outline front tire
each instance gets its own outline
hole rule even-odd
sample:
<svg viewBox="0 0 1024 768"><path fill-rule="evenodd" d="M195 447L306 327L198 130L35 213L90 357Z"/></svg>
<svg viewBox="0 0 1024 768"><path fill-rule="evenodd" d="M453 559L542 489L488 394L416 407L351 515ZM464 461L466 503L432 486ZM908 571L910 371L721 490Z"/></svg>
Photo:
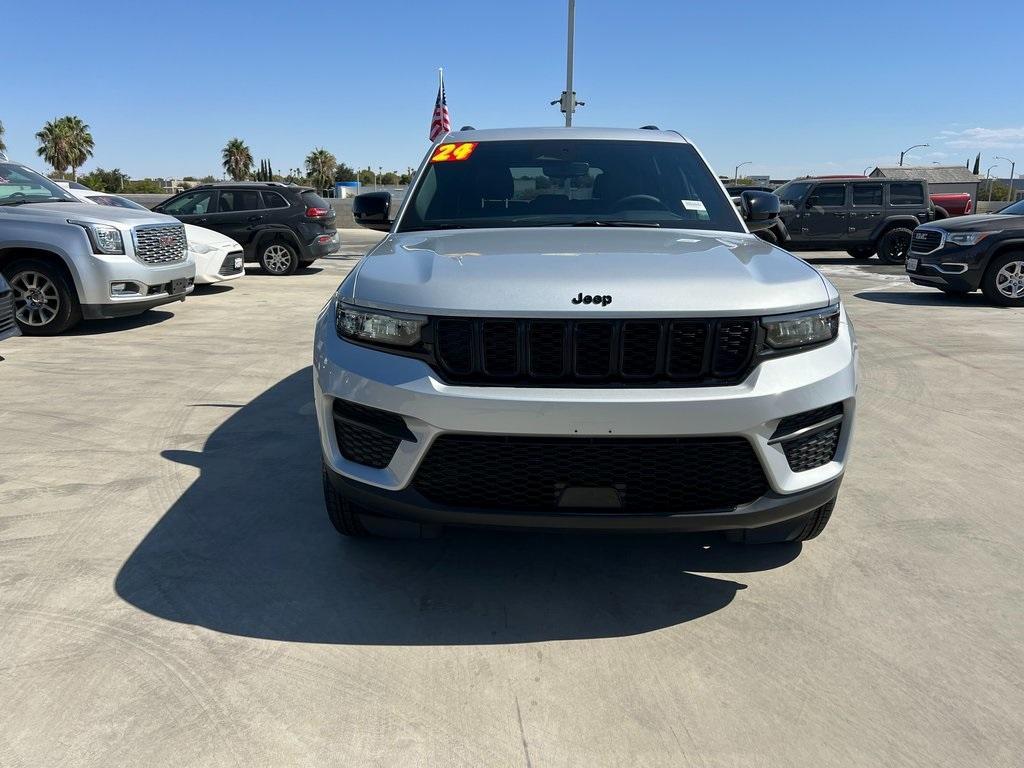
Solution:
<svg viewBox="0 0 1024 768"><path fill-rule="evenodd" d="M48 262L35 259L25 259L14 263L5 270L5 276L14 293L16 319L24 335L50 336L60 334L77 325L82 319L81 307L76 293L63 271Z"/></svg>
<svg viewBox="0 0 1024 768"><path fill-rule="evenodd" d="M294 248L282 240L272 240L261 245L258 256L258 262L265 273L276 276L286 276L294 274L298 267L298 256Z"/></svg>
<svg viewBox="0 0 1024 768"><path fill-rule="evenodd" d="M750 545L775 544L794 542L804 542L816 538L824 529L829 521L836 502L835 497L829 502L799 518L782 523L743 531L739 538L742 543Z"/></svg>
<svg viewBox="0 0 1024 768"><path fill-rule="evenodd" d="M912 241L912 230L904 227L896 227L886 232L879 242L878 249L879 257L885 264L900 265L905 263Z"/></svg>
<svg viewBox="0 0 1024 768"><path fill-rule="evenodd" d="M779 240L776 234L770 229L755 231L755 235L766 242L773 245L778 245Z"/></svg>
<svg viewBox="0 0 1024 768"><path fill-rule="evenodd" d="M847 250L847 253L854 258L859 259L869 259L875 254L875 249L870 246L859 246Z"/></svg>
<svg viewBox="0 0 1024 768"><path fill-rule="evenodd" d="M991 260L981 281L981 288L988 301L998 306L1013 307L1019 307L1024 306L1024 251L1013 251L996 256Z"/></svg>

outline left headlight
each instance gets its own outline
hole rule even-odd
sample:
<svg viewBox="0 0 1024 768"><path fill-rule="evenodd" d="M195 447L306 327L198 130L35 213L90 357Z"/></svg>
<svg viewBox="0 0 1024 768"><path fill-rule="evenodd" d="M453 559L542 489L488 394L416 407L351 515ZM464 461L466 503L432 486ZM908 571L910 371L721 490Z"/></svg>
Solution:
<svg viewBox="0 0 1024 768"><path fill-rule="evenodd" d="M412 346L420 342L422 329L428 319L423 316L385 312L348 305L339 301L337 306L336 325L338 334L343 337L367 342L406 347Z"/></svg>
<svg viewBox="0 0 1024 768"><path fill-rule="evenodd" d="M837 303L823 309L764 318L762 324L765 330L765 341L771 348L779 350L789 350L800 347L818 344L834 339L838 335L840 308Z"/></svg>
<svg viewBox="0 0 1024 768"><path fill-rule="evenodd" d="M998 233L995 231L986 231L982 232L949 232L946 236L946 242L952 244L964 246L972 246L989 236Z"/></svg>
<svg viewBox="0 0 1024 768"><path fill-rule="evenodd" d="M69 223L83 227L87 232L93 248L93 252L98 254L121 255L125 254L122 236L119 230L115 227L108 225L72 220L68 220Z"/></svg>

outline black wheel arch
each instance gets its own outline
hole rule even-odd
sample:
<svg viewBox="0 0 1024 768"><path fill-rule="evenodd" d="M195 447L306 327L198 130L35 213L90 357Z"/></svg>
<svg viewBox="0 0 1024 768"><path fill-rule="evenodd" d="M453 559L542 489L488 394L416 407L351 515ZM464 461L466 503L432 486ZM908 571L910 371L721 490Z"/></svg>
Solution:
<svg viewBox="0 0 1024 768"><path fill-rule="evenodd" d="M295 249L297 257L301 258L303 254L303 250L298 238L292 230L286 227L280 226L274 226L261 229L253 239L252 257L257 258L261 247L267 244L271 241L282 240Z"/></svg>
<svg viewBox="0 0 1024 768"><path fill-rule="evenodd" d="M871 236L871 244L875 244L889 231L896 228L904 228L912 230L922 223L916 217L907 215L908 216L891 217L884 220L877 225Z"/></svg>

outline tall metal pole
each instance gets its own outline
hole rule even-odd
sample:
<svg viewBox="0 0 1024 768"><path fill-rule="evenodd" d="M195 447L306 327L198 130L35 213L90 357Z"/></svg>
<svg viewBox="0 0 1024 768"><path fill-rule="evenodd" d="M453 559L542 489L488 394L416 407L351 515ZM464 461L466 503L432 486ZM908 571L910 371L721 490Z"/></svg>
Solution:
<svg viewBox="0 0 1024 768"><path fill-rule="evenodd" d="M993 185L990 179L990 171L998 165L996 164L989 167L986 172L986 183L988 195L988 202L991 203L992 195L992 189Z"/></svg>
<svg viewBox="0 0 1024 768"><path fill-rule="evenodd" d="M568 0L568 22L567 45L567 71L566 80L565 127L571 127L572 123L572 116L575 106L575 101L573 91L574 34L575 0Z"/></svg>

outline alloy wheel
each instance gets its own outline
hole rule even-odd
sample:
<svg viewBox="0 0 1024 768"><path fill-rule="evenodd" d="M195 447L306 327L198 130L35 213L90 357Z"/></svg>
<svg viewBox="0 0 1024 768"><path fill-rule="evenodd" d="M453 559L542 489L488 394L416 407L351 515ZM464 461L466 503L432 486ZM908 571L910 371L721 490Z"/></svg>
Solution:
<svg viewBox="0 0 1024 768"><path fill-rule="evenodd" d="M269 272L280 274L286 272L289 268L291 263L292 255L288 248L279 244L274 244L267 247L264 252L264 263Z"/></svg>
<svg viewBox="0 0 1024 768"><path fill-rule="evenodd" d="M997 290L1006 298L1015 299L1024 298L1024 261L1018 260L1006 263L996 274L995 282Z"/></svg>
<svg viewBox="0 0 1024 768"><path fill-rule="evenodd" d="M61 304L60 296L56 286L50 278L41 272L33 271L26 271L16 274L10 284L15 293L16 318L23 324L34 327L43 327L52 322L60 310Z"/></svg>

